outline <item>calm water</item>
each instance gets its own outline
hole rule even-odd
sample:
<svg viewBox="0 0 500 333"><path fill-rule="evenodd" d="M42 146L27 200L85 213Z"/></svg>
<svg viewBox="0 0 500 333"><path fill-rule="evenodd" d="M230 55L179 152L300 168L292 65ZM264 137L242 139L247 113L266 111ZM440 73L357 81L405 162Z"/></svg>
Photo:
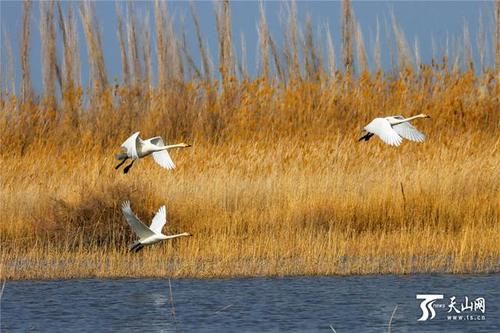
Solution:
<svg viewBox="0 0 500 333"><path fill-rule="evenodd" d="M33 281L7 282L1 304L1 332L138 332L290 332L332 332L330 325L338 332L386 332L389 319L394 307L398 305L392 324L392 332L499 332L500 322L500 274L480 276L452 276L444 275L332 277L268 278L213 280L171 280L176 320L173 319L167 280L74 280L41 282ZM484 296L486 303L485 313L464 311L464 313L486 316L484 320L467 321L447 320L447 306L454 295L458 310L467 295L471 301ZM444 299L435 302L436 318L426 321L416 321L422 314L415 294L444 294Z"/></svg>

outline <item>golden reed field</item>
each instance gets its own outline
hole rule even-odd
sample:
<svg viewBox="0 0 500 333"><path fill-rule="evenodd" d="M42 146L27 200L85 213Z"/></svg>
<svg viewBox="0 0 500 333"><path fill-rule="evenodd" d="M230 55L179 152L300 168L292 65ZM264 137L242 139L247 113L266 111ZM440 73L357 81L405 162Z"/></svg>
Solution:
<svg viewBox="0 0 500 333"><path fill-rule="evenodd" d="M474 273L500 271L499 181L500 177L499 25L500 6L496 3L492 43L497 67L473 62L469 51L479 43L465 33L462 48L438 56L429 64L419 63L418 53L406 39L393 15L390 27L396 47L394 69L383 72L380 67L380 47L368 55L349 1L342 2L342 51L333 49L329 32L325 40L316 36L311 21L299 22L295 3L285 4L284 43L278 45L270 34L264 14L259 20L260 64L257 75L249 76L243 57L237 57L231 35L230 3L215 3L219 46L212 60L198 27L198 50L189 50L173 27L174 21L165 3L154 3L151 26L117 8L123 79L114 82L107 77L98 26L89 2L62 8L60 3L41 2L39 27L31 26L29 19L38 6L25 1L22 34L20 56L19 61L23 79L16 94L3 90L0 102L0 205L1 279L41 279L87 277L208 277L406 273L425 272ZM114 168L121 143L136 130L144 137L163 136L169 143L188 142L193 147L172 152L177 170L162 170L150 157L137 162L128 174ZM423 144L406 141L397 149L384 144L378 138L358 143L362 128L375 117L400 114L408 117L422 112L432 117L413 122L428 138ZM129 199L135 212L147 224L160 206L166 204L169 219L164 233L190 232L194 236L162 242L134 254L127 249L135 238L121 214L121 202ZM29 60L29 38L42 38L43 92L37 96L31 87ZM81 84L76 25L82 23L91 75L90 89ZM368 70L367 59L374 57L377 68ZM190 11L196 26L198 21L195 3ZM52 41L57 32L61 46ZM1 75L8 80L9 70Z"/></svg>

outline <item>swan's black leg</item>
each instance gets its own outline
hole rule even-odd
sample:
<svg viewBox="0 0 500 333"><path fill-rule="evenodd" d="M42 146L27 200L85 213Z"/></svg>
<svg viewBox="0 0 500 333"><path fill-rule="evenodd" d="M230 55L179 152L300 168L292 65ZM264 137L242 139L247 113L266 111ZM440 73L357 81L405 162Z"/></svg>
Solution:
<svg viewBox="0 0 500 333"><path fill-rule="evenodd" d="M145 246L139 242L137 242L135 243L131 246L130 251L138 252L139 251Z"/></svg>
<svg viewBox="0 0 500 333"><path fill-rule="evenodd" d="M132 166L134 164L135 160L132 160L132 162L124 168L123 172L126 174L127 172L128 174L128 172Z"/></svg>
<svg viewBox="0 0 500 333"><path fill-rule="evenodd" d="M123 159L116 167L115 165L115 169L117 169L121 166L126 162L128 158Z"/></svg>
<svg viewBox="0 0 500 333"><path fill-rule="evenodd" d="M368 132L366 134L361 137L358 141L363 141L361 140L367 141L375 134Z"/></svg>
<svg viewBox="0 0 500 333"><path fill-rule="evenodd" d="M136 253L143 249L144 247L144 245L140 243L138 243L133 250L135 253Z"/></svg>

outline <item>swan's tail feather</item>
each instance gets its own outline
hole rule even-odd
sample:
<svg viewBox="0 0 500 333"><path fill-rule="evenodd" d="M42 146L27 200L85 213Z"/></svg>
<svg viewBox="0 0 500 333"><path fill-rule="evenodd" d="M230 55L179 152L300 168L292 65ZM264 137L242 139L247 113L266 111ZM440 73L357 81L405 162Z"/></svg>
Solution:
<svg viewBox="0 0 500 333"><path fill-rule="evenodd" d="M116 159L119 160L123 160L128 158L128 156L126 152L122 152L120 153L115 155Z"/></svg>

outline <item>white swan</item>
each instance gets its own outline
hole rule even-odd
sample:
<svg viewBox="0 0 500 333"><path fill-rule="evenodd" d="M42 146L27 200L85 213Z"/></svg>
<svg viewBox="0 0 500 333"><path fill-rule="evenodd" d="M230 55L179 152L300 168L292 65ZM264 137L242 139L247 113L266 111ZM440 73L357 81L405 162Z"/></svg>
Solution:
<svg viewBox="0 0 500 333"><path fill-rule="evenodd" d="M155 161L158 164L162 167L170 170L176 168L167 150L175 148L183 148L190 147L190 144L183 143L171 145L165 145L161 137L154 137L143 141L139 136L140 132L136 132L126 140L121 146L124 152L116 155L116 158L122 161L114 168L117 169L128 159L132 159L132 162L124 168L123 172L127 173L137 159L145 157L152 154Z"/></svg>
<svg viewBox="0 0 500 333"><path fill-rule="evenodd" d="M131 246L130 251L138 252L140 250L146 245L150 245L164 240L188 236L192 235L186 232L179 234L169 236L162 234L162 227L167 223L166 214L166 207L162 205L154 217L149 228L139 220L139 218L135 215L131 209L129 200L122 203L122 211L128 224L134 232L140 239Z"/></svg>
<svg viewBox="0 0 500 333"><path fill-rule="evenodd" d="M382 118L376 118L369 123L364 129L365 133L358 141L364 140L367 141L374 135L379 136L381 140L387 144L394 146L398 146L403 142L403 138L417 142L423 142L425 139L425 135L418 131L414 126L409 123L412 120L419 118L430 118L430 116L423 114L418 115L407 118L400 116L393 116Z"/></svg>

